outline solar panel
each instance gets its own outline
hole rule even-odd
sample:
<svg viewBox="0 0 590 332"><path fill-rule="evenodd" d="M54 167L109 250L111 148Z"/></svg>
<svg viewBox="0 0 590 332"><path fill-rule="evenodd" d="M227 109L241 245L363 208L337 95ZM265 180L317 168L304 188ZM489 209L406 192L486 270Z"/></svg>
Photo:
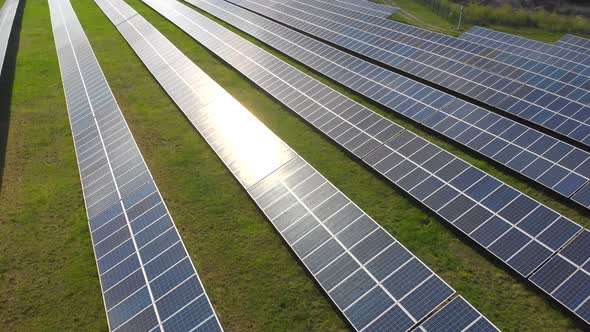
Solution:
<svg viewBox="0 0 590 332"><path fill-rule="evenodd" d="M565 93L562 83L555 83L543 90L488 71L441 55L438 49L425 50L407 44L407 39L391 40L374 33L380 27L372 26L362 29L358 27L367 23L346 18L314 7L300 10L301 4L295 5L289 2L285 4L269 1L231 0L236 4L272 18L282 23L300 30L397 69L422 78L455 91L525 120L536 124L581 144L590 145L590 125L586 123L590 118L590 110L585 100L590 97L590 92L578 88L571 91L567 98L559 96L556 92ZM530 80L535 81L540 80L540 75L533 75ZM278 19L278 13L283 13L286 17ZM510 71L521 76L522 71Z"/></svg>
<svg viewBox="0 0 590 332"><path fill-rule="evenodd" d="M145 0L146 3L280 101L341 146L354 154L378 172L475 240L523 276L527 276L577 233L582 227L528 197L408 131L401 131L399 126L367 109L299 71L188 7L172 1L155 1ZM394 135L387 134L388 139L374 142L365 137L380 137L369 133L373 127L377 130L394 127ZM371 142L371 148L368 152L350 148L360 144L354 137L361 137L360 142Z"/></svg>
<svg viewBox="0 0 590 332"><path fill-rule="evenodd" d="M331 2L342 7L364 12L375 16L384 17L388 17L393 14L399 10L399 8L386 5L366 0L336 0Z"/></svg>
<svg viewBox="0 0 590 332"><path fill-rule="evenodd" d="M564 48L568 49L588 55L590 52L590 39L584 38L569 34L567 34L554 44L554 45Z"/></svg>
<svg viewBox="0 0 590 332"><path fill-rule="evenodd" d="M103 10L119 30L156 79L225 163L316 280L356 330L360 330L384 316L397 323L401 330L408 330L454 294L454 290L429 269L303 159L294 152L234 99L219 86L176 48L139 14L127 18L117 13L120 8L130 8L120 0L96 0ZM251 181L244 181L241 176L256 173ZM204 95L209 102L200 103ZM232 148L234 144L239 144L239 150ZM258 168L265 172L251 172Z"/></svg>
<svg viewBox="0 0 590 332"><path fill-rule="evenodd" d="M433 332L477 331L478 332L495 331L498 329L476 310L462 297L458 296L451 301L431 317L429 318L416 329L416 331Z"/></svg>
<svg viewBox="0 0 590 332"><path fill-rule="evenodd" d="M536 52L549 56L568 61L575 62L584 67L576 67L580 71L585 70L590 64L590 58L588 55L575 51L550 44L510 34L489 29L477 26L475 26L468 31L460 38L487 39L497 40L502 48L522 50L530 52Z"/></svg>
<svg viewBox="0 0 590 332"><path fill-rule="evenodd" d="M532 276L531 281L577 315L586 322L590 324L590 231L586 230L570 243Z"/></svg>
<svg viewBox="0 0 590 332"><path fill-rule="evenodd" d="M566 197L570 197L588 182L590 175L590 154L556 139L473 105L360 59L242 8L221 0L189 0L186 1L240 29L306 65L374 101L414 120L477 152L482 154L518 172Z"/></svg>
<svg viewBox="0 0 590 332"><path fill-rule="evenodd" d="M532 59L561 68L574 73L580 73L588 70L590 62L586 56L579 54L573 59L563 58L560 54L568 51L560 49L552 54L547 53L554 47L548 44L538 42L509 34L499 33L495 31L475 26L461 35L460 39L466 40L470 42L500 50L512 54ZM528 44L538 45L537 50L533 49L535 47L527 47ZM542 51L544 48L547 52Z"/></svg>
<svg viewBox="0 0 590 332"><path fill-rule="evenodd" d="M11 33L14 20L19 4L19 0L6 0L0 11L0 75L2 71L4 60L7 50L9 40Z"/></svg>
<svg viewBox="0 0 590 332"><path fill-rule="evenodd" d="M149 330L185 330L198 329L212 331L222 331L206 293L163 200L111 91L73 9L68 0L49 0L51 19L83 190L89 224L109 328L113 331Z"/></svg>

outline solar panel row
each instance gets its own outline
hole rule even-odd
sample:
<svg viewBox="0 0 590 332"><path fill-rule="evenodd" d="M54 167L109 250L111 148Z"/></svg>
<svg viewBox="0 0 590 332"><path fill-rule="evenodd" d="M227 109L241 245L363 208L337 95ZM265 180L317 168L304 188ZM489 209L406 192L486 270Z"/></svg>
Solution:
<svg viewBox="0 0 590 332"><path fill-rule="evenodd" d="M332 14L337 14L345 18L362 22L357 28L373 32L380 36L425 50L434 52L447 58L451 59L504 76L510 73L509 78L543 89L558 84L569 89L556 90L555 94L566 97L577 88L588 91L590 87L590 67L575 72L566 70L525 57L512 55L475 44L468 41L380 17L375 17L368 15L363 12L335 6L330 3L317 0L297 0L303 4L297 4L297 8L308 5L310 9L322 9Z"/></svg>
<svg viewBox="0 0 590 332"><path fill-rule="evenodd" d="M6 0L0 11L0 74L1 74L8 45L16 12L18 8L19 4L19 0Z"/></svg>
<svg viewBox="0 0 590 332"><path fill-rule="evenodd" d="M68 0L50 0L51 19L78 163L91 234L109 327L113 331L188 330L193 329L213 331L221 329L201 282L161 196L109 87L73 9Z"/></svg>
<svg viewBox="0 0 590 332"><path fill-rule="evenodd" d="M590 39L584 38L569 34L567 34L560 39L560 40L555 43L555 45L560 47L569 49L578 52L585 54L590 54Z"/></svg>
<svg viewBox="0 0 590 332"><path fill-rule="evenodd" d="M330 14L325 12L321 13L317 10L302 10L272 1L231 0L236 4L272 18L284 24L304 31L318 38L324 39L356 53L367 57L386 65L422 78L507 112L585 145L590 145L590 107L579 101L586 96L590 98L590 93L586 92L571 99L560 97L551 92L539 89L441 56L433 51L426 51L407 45L403 41L392 41L364 30L352 27L361 23L339 17L326 19ZM286 19L277 19L277 13L288 14ZM562 83L547 88L561 90Z"/></svg>
<svg viewBox="0 0 590 332"><path fill-rule="evenodd" d="M398 8L394 7L387 6L383 7L375 7L376 3L365 1L352 1L340 0L336 0L332 3L341 7L356 10L360 10L366 13L366 14L378 17L388 17L394 13L397 12Z"/></svg>
<svg viewBox="0 0 590 332"><path fill-rule="evenodd" d="M149 5L280 101L341 146L364 160L368 164L453 225L465 214L463 222L470 224L471 229L467 232L462 227L456 226L468 234L487 222L483 229L490 238L485 240L475 239L522 275L527 276L577 233L581 227L499 181L408 131L400 131L400 127L320 83L191 9L171 1L161 1L157 4L151 1L143 0ZM367 141L365 137L379 137L380 133L373 130L389 130L395 126L395 133L384 135L390 138L372 143L371 154L350 148ZM468 211L483 219L475 219ZM364 133L362 139L354 141ZM449 202L449 208L442 209ZM491 246L498 241L497 247Z"/></svg>
<svg viewBox="0 0 590 332"><path fill-rule="evenodd" d="M348 8L360 8L364 11L368 12L375 11L382 13L381 17L387 17L391 15L399 10L399 8L386 5L374 2L367 0L335 0L333 3L340 5L344 4L348 4L353 6L345 6Z"/></svg>
<svg viewBox="0 0 590 332"><path fill-rule="evenodd" d="M120 0L96 0L101 7L157 80L242 184L256 203L354 328L371 330L393 325L399 330L408 330L451 297L454 291L319 173L286 145L227 93L217 93L223 90L142 17L138 15L126 16L119 13L133 10ZM158 0L149 4L164 11L169 9ZM251 181L244 181L243 174L256 174ZM174 13L176 17L183 17L181 13ZM469 312L476 310L470 307Z"/></svg>
<svg viewBox="0 0 590 332"><path fill-rule="evenodd" d="M460 38L481 45L504 51L504 52L543 62L575 73L579 73L588 69L589 65L584 63L587 59L587 57L580 55L578 61L568 59L558 56L539 51L526 47L528 39L520 43L516 41L512 42L512 35L504 33L497 35L495 31L475 26L461 35Z"/></svg>
<svg viewBox="0 0 590 332"><path fill-rule="evenodd" d="M590 154L556 139L451 96L355 57L249 11L222 0L186 0L191 4L221 19L355 91L452 139L528 177L566 197L570 197L586 184L590 176ZM588 198L583 192L573 197L574 201L582 203Z"/></svg>
<svg viewBox="0 0 590 332"><path fill-rule="evenodd" d="M584 66L584 69L590 65L590 56L582 53L564 48L554 45L514 35L477 26L475 26L466 32L469 35L473 35L489 39L493 39L505 44L531 51L535 51L558 58L575 62ZM583 70L579 66L576 70Z"/></svg>

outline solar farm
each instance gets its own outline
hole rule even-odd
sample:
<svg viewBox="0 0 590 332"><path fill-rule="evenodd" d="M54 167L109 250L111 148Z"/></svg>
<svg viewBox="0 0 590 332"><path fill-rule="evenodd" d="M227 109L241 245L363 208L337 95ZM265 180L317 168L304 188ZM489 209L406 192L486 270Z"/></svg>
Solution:
<svg viewBox="0 0 590 332"><path fill-rule="evenodd" d="M402 9L382 3L349 0L0 0L0 331L410 331L588 331L590 323L590 39L568 33L549 43L476 25L454 37L390 19Z"/></svg>

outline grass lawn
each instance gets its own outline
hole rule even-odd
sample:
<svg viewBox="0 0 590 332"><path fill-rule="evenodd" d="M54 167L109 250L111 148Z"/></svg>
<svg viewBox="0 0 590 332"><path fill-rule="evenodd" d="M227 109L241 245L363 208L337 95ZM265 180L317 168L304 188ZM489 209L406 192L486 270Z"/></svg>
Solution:
<svg viewBox="0 0 590 332"><path fill-rule="evenodd" d="M325 331L346 330L346 325L240 186L152 77L116 30L92 1L74 0L74 7L124 114L165 199L223 325L229 331L287 331ZM8 128L5 164L0 195L0 323L5 330L106 330L106 324L84 208L46 2L29 0L26 4L8 119L3 112L1 118ZM434 217L423 212L421 208L340 150L181 31L138 0L127 1L186 54L315 167L501 328L507 330L582 330L584 326L572 319L544 296L489 257L480 253ZM465 153L455 146L423 131L415 130L420 134L587 226L590 220L578 210L567 206L488 163ZM411 129L416 129L409 123L363 101L366 105ZM326 80L321 79L358 101L362 98Z"/></svg>

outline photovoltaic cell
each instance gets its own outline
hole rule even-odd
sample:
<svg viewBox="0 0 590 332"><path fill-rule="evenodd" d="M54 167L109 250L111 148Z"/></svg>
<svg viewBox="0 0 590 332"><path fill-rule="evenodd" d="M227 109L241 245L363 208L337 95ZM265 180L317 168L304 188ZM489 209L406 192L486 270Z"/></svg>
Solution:
<svg viewBox="0 0 590 332"><path fill-rule="evenodd" d="M525 71L512 65L500 64L482 56L464 55L464 51L456 50L442 44L431 46L431 42L418 41L410 43L412 35L396 36L397 32L387 28L330 12L314 6L286 1L231 0L231 2L272 18L286 25L290 26L391 67L401 70L457 92L538 125L585 145L590 144L589 106L590 92L584 88L570 88L561 82L554 82L553 78ZM482 61L490 66L477 67ZM488 49L490 54L500 51ZM566 75L562 69L558 77ZM417 29L408 25L406 29ZM280 14L287 16L279 18Z"/></svg>
<svg viewBox="0 0 590 332"><path fill-rule="evenodd" d="M81 178L82 186L97 265L110 330L124 331L139 330L163 330L169 321L173 321L186 314L199 318L192 321L186 327L190 329L205 323L212 327L210 331L222 331L219 323L170 215L116 102L72 7L68 0L50 0L51 18L69 116ZM192 307L197 302L202 304L198 307Z"/></svg>
<svg viewBox="0 0 590 332"><path fill-rule="evenodd" d="M235 26L323 74L377 102L430 128L530 178L562 195L569 197L587 183L590 175L590 154L537 131L526 127L504 117L497 115L414 81L409 80L386 69L376 66L237 6L221 0L187 0L192 4Z"/></svg>
<svg viewBox="0 0 590 332"><path fill-rule="evenodd" d="M360 330L380 317L394 311L399 312L396 321L409 329L456 293L436 275L314 169L251 115L238 114L249 112L228 94L214 94L213 100L203 106L183 102L183 100L200 98L200 94L221 89L218 85L187 58L141 16L135 15L124 21L114 13L126 4L119 0L96 0L113 22L123 22L116 26L121 33L157 80L238 179L244 170L257 175L251 182L240 179L242 185L354 328ZM260 149L257 160L241 153L228 160L223 149L215 144L219 141L232 142L236 131L243 137L253 136L251 149ZM388 284L387 280L405 267L406 278L399 284ZM412 276L417 273L424 283L415 283ZM235 117L237 125L229 128L225 122L233 123ZM176 328L180 321L163 327ZM251 171L255 168L264 170L265 174ZM164 6L157 1L153 6ZM246 143L239 148L248 149ZM218 100L222 102L211 108Z"/></svg>
<svg viewBox="0 0 590 332"><path fill-rule="evenodd" d="M19 0L6 0L4 4L0 10L0 75L2 71L4 60L7 50L9 39L11 33L14 20L19 4Z"/></svg>

